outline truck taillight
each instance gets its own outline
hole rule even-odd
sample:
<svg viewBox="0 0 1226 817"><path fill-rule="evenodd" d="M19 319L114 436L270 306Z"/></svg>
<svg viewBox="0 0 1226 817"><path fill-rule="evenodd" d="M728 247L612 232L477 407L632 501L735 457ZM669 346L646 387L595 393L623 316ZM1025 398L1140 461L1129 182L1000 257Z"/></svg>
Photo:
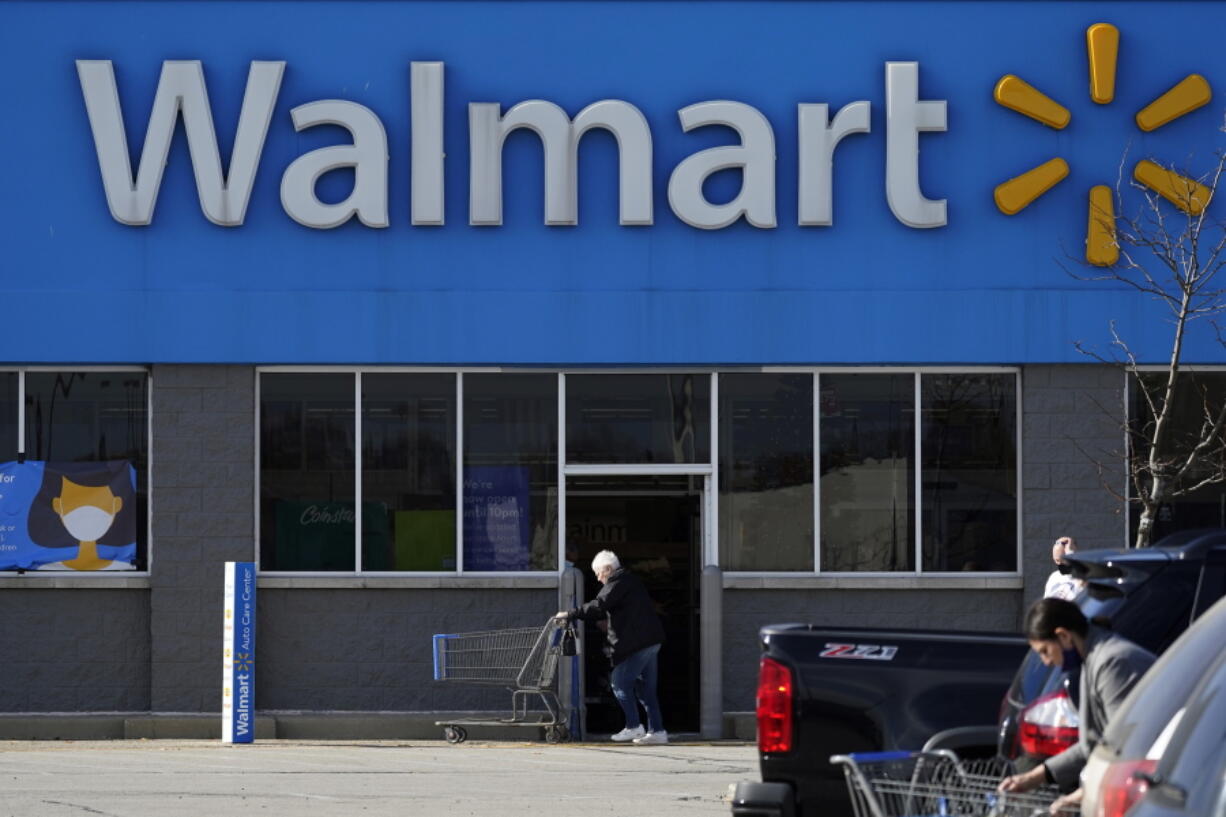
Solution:
<svg viewBox="0 0 1226 817"><path fill-rule="evenodd" d="M760 753L776 753L789 752L792 747L793 725L793 681L791 669L767 656L761 660L756 705L758 745Z"/></svg>
<svg viewBox="0 0 1226 817"><path fill-rule="evenodd" d="M1100 784L1098 813L1095 817L1123 817L1135 803L1143 797L1148 790L1152 774L1156 767L1158 761L1150 759L1114 763L1108 767Z"/></svg>
<svg viewBox="0 0 1226 817"><path fill-rule="evenodd" d="M1027 754L1045 757L1057 755L1078 741L1080 720L1078 713L1066 691L1060 690L1037 700L1021 712L1018 740L1021 750Z"/></svg>

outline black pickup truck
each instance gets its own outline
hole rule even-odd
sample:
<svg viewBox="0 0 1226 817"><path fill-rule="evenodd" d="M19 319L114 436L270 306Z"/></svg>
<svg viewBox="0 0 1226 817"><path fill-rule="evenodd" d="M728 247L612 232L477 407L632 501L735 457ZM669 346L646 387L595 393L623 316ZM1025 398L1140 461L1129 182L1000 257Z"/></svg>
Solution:
<svg viewBox="0 0 1226 817"><path fill-rule="evenodd" d="M949 748L969 757L1001 755L1018 760L1029 750L1055 754L1065 746L1064 731L1075 740L1076 725L1047 727L1043 717L1056 696L1068 693L1061 673L1032 660L1025 640L1018 634L957 633L933 631L823 628L806 624L783 624L762 627L757 712L761 782L738 783L732 802L733 817L843 817L851 812L842 773L828 762L832 754L902 749ZM1226 592L1226 530L1178 533L1145 550L1103 550L1076 553L1073 573L1087 585L1079 604L1095 624L1110 627L1156 651L1161 651L1202 611ZM1066 707L1075 719L1076 706Z"/></svg>
<svg viewBox="0 0 1226 817"><path fill-rule="evenodd" d="M802 624L767 625L759 632L763 650L758 689L758 740L762 781L738 784L731 811L737 817L833 817L851 812L842 772L828 762L832 754L921 748L935 733L944 732L952 739L944 747L994 755L996 738L995 725L1003 696L1028 648L1025 640L1017 634L956 633L914 630L830 629ZM953 729L968 726L963 742Z"/></svg>

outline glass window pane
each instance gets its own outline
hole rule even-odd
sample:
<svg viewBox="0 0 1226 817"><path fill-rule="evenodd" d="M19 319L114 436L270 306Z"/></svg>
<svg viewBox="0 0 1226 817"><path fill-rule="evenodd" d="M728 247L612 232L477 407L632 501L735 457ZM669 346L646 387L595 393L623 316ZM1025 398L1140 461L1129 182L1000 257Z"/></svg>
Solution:
<svg viewBox="0 0 1226 817"><path fill-rule="evenodd" d="M1176 387L1177 408L1172 417L1170 441L1173 458L1177 461L1186 455L1200 438L1206 411L1212 414L1226 404L1226 371L1195 372L1181 371ZM1226 527L1226 483L1218 482L1203 485L1181 496L1170 499L1159 507L1150 542L1155 544L1163 537L1172 533L1206 527ZM1219 473L1226 470L1226 435L1220 434L1200 463L1191 468L1177 488L1187 489L1205 480L1216 468ZM1146 436L1152 434L1153 417L1137 383L1132 383L1130 390L1130 416ZM1165 372L1150 372L1143 375L1151 390L1158 389L1154 399L1160 398ZM1130 536L1135 536L1141 508L1137 502L1130 505ZM1137 488L1129 485L1130 495L1136 496ZM1148 456L1147 447L1138 454Z"/></svg>
<svg viewBox="0 0 1226 817"><path fill-rule="evenodd" d="M122 493L131 490L131 477L112 469L107 472L72 469L82 486L112 484L112 492L120 495L121 503L107 533L96 541L96 558L111 561L104 566L84 569L116 569L120 562L139 568L146 567L148 503L148 378L146 372L62 372L26 372L25 459L53 463L75 463L128 462L136 475L134 502L122 502ZM72 561L77 562L91 558L81 549ZM77 539L78 549L84 544Z"/></svg>
<svg viewBox="0 0 1226 817"><path fill-rule="evenodd" d="M17 372L2 372L0 376L0 462L9 462L16 459L18 448L18 380L19 376Z"/></svg>
<svg viewBox="0 0 1226 817"><path fill-rule="evenodd" d="M814 506L813 475L813 376L808 374L724 374L719 376L720 427L719 464L720 564L727 571L812 571Z"/></svg>
<svg viewBox="0 0 1226 817"><path fill-rule="evenodd" d="M260 566L262 570L301 571L351 571L355 569L355 533L354 374L266 373L261 375L260 410ZM364 519L362 523L377 526L382 519Z"/></svg>
<svg viewBox="0 0 1226 817"><path fill-rule="evenodd" d="M550 374L472 374L463 376L464 408L464 535L464 570L469 571L557 571L557 376Z"/></svg>
<svg viewBox="0 0 1226 817"><path fill-rule="evenodd" d="M566 381L567 425L567 461L573 463L710 463L710 374L595 374L591 375L568 375Z"/></svg>
<svg viewBox="0 0 1226 817"><path fill-rule="evenodd" d="M923 570L928 571L1013 571L1017 569L1016 375L964 373L921 375L923 422L921 436L923 468Z"/></svg>
<svg viewBox="0 0 1226 817"><path fill-rule="evenodd" d="M18 402L19 396L18 383L19 375L15 372L2 372L0 376L0 464L12 463L17 459L18 449ZM15 521L4 518L6 509L0 506L0 570L9 570L21 566L25 561L24 547L25 537L23 536L20 545L16 543L16 530L11 532L5 529L10 526L16 528ZM0 486L0 499L5 492Z"/></svg>
<svg viewBox="0 0 1226 817"><path fill-rule="evenodd" d="M456 374L365 374L361 376L362 389L363 571L452 571L456 569L455 504Z"/></svg>
<svg viewBox="0 0 1226 817"><path fill-rule="evenodd" d="M820 376L820 432L821 570L826 571L914 571L914 376L910 374L824 374Z"/></svg>

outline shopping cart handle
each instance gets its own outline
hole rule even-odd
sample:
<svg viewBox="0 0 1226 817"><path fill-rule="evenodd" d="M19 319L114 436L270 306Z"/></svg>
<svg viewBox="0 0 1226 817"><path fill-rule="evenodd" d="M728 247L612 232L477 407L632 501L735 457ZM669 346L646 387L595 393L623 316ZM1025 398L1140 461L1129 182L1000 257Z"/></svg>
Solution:
<svg viewBox="0 0 1226 817"><path fill-rule="evenodd" d="M916 755L913 751L900 750L895 751L868 753L851 753L844 756L850 758L857 763L868 763L909 759Z"/></svg>

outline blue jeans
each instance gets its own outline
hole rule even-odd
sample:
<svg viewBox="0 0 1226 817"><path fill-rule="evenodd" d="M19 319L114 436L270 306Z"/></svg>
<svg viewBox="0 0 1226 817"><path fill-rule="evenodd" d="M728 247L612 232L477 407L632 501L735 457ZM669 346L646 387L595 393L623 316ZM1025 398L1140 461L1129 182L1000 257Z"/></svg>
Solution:
<svg viewBox="0 0 1226 817"><path fill-rule="evenodd" d="M661 645L657 644L636 651L612 669L611 682L614 694L623 710L627 728L634 729L642 724L636 700L642 703L647 713L647 728L649 732L663 731L662 717L657 697L658 655Z"/></svg>

